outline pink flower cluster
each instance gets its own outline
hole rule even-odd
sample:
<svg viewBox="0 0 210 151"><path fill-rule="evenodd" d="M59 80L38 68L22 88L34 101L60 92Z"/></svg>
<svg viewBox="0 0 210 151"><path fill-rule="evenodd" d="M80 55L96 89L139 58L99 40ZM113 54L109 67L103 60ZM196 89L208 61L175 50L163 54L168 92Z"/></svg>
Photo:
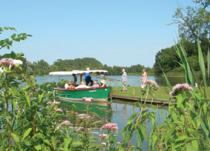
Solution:
<svg viewBox="0 0 210 151"><path fill-rule="evenodd" d="M60 126L70 126L71 124L71 122L67 120L64 120L61 124L60 122Z"/></svg>
<svg viewBox="0 0 210 151"><path fill-rule="evenodd" d="M59 124L56 128L55 130L57 130L61 128L63 126L71 126L72 124L69 120L65 120Z"/></svg>
<svg viewBox="0 0 210 151"><path fill-rule="evenodd" d="M2 58L0 61L0 65L11 67L12 66L16 66L21 65L24 63L20 60L18 60L10 58Z"/></svg>
<svg viewBox="0 0 210 151"><path fill-rule="evenodd" d="M183 84L177 84L173 87L171 92L170 93L171 96L175 96L179 93L185 91L192 91L193 89L190 85L186 83L181 83Z"/></svg>
<svg viewBox="0 0 210 151"><path fill-rule="evenodd" d="M151 86L155 88L159 88L159 85L153 80L147 80L145 83L145 85Z"/></svg>
<svg viewBox="0 0 210 151"><path fill-rule="evenodd" d="M116 123L109 123L105 124L100 128L105 129L112 131L117 131L118 129L118 127Z"/></svg>

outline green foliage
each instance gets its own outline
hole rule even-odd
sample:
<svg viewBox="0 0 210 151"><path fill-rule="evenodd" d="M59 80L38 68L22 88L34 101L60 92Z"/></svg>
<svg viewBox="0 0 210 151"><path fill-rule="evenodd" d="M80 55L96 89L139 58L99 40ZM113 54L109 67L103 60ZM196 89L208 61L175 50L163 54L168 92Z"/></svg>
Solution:
<svg viewBox="0 0 210 151"><path fill-rule="evenodd" d="M197 7L188 7L184 9L182 8L178 8L174 16L175 22L178 26L180 37L184 37L189 40L194 42L198 39L200 40L204 39L208 36L210 28L209 25L210 20L210 16L208 6L209 8L209 2L206 0L199 0L194 2L198 3L196 4L200 4L202 5L197 5Z"/></svg>
<svg viewBox="0 0 210 151"><path fill-rule="evenodd" d="M93 58L81 58L76 59L72 59L74 60L68 59L65 60L59 59L55 62L53 64L51 68L51 70L55 71L59 71L60 69L60 71L77 70L84 70L88 67L90 67L92 69L99 69L97 68L101 69L103 65L97 60Z"/></svg>
<svg viewBox="0 0 210 151"><path fill-rule="evenodd" d="M189 151L194 150L196 151L201 150L210 150L210 144L209 146L210 138L210 116L208 113L210 110L209 101L206 96L207 89L206 84L206 71L203 54L201 48L199 41L197 44L198 48L198 60L202 76L203 87L199 88L194 88L192 92L186 92L184 91L180 94L175 97L175 104L170 106L169 107L169 114L165 121L159 126L153 128L150 145L150 150L185 150ZM193 84L192 78L193 74L192 70L190 68L186 55L186 53L182 46L177 48L178 57L179 56L181 61L180 65L184 68L185 74L186 82ZM204 89L204 94L202 90L202 89Z"/></svg>
<svg viewBox="0 0 210 151"><path fill-rule="evenodd" d="M194 1L196 7L178 8L177 9L174 16L173 16L175 25L176 24L178 24L179 36L181 40L178 44L179 46L180 42L185 49L186 51L186 56L188 57L189 63L192 69L196 70L194 71L199 71L199 65L197 57L198 56L197 49L197 40L198 38L201 42L201 49L203 50L203 54L206 55L209 48L210 43L209 39L210 23L210 15L209 10L210 2L207 0L194 0L193 3ZM174 48L173 47L169 48L163 49L157 53L155 61L154 68L155 74L162 74L161 70L158 65L158 61L160 63L165 72L171 71L175 69L180 65L176 62L180 61L178 57L174 54ZM205 62L206 64L206 60L204 60Z"/></svg>
<svg viewBox="0 0 210 151"><path fill-rule="evenodd" d="M200 68L199 67L198 55L197 48L197 42L190 42L185 39L181 39L178 43L170 48L163 49L157 53L155 59L155 63L153 67L154 69L155 74L159 75L162 74L162 70L163 68L165 73L179 69L180 66L179 63L181 61L179 57L176 53L176 48L181 46L185 51L185 57L187 57L188 62L192 70L199 72ZM200 44L201 48L203 51L203 55L208 55L209 43L207 39L203 39ZM205 58L204 60L205 64L207 64L207 60ZM179 71L182 72L184 71Z"/></svg>
<svg viewBox="0 0 210 151"><path fill-rule="evenodd" d="M151 150L193 150L209 150L210 132L210 127L208 111L210 110L208 103L208 101L203 98L199 91L195 91L190 95L181 94L176 97L176 104L169 107L169 115L163 124L158 127L154 129L152 136Z"/></svg>
<svg viewBox="0 0 210 151"><path fill-rule="evenodd" d="M207 60L207 70L208 80L210 80L210 51L208 49Z"/></svg>
<svg viewBox="0 0 210 151"><path fill-rule="evenodd" d="M177 48L177 54L179 57L181 61L179 64L180 64L180 66L184 68L185 78L186 82L192 85L194 85L195 81L195 78L192 70L190 65L189 64L187 57L186 52L183 46L180 44Z"/></svg>
<svg viewBox="0 0 210 151"><path fill-rule="evenodd" d="M151 68L147 68L142 65L133 65L129 67L113 66L113 67L105 65L104 65L100 62L94 58L79 58L77 59L67 59L65 60L59 59L56 61L51 65L49 65L46 61L42 60L40 60L36 62L30 63L32 62L27 62L27 65L31 73L32 73L35 75L45 75L49 73L51 71L63 71L80 70L84 70L88 67L90 67L92 69L102 69L107 70L110 75L118 75L122 74L122 68L126 68L125 69L128 73L135 74L140 74L145 67L149 73L153 73L153 71Z"/></svg>
<svg viewBox="0 0 210 151"><path fill-rule="evenodd" d="M9 49L13 44L14 42L18 42L26 39L31 36L31 35L24 33L18 33L20 34L13 33L9 38L1 39L0 42L0 49L5 48ZM2 34L7 31L12 31L12 32L16 31L16 29L12 27L0 27L0 34Z"/></svg>

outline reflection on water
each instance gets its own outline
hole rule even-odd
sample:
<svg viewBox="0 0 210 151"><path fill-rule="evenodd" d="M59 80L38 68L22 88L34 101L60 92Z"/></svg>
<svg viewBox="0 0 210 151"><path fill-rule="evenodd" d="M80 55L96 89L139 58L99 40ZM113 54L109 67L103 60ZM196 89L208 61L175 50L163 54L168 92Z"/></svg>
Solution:
<svg viewBox="0 0 210 151"><path fill-rule="evenodd" d="M111 122L114 122L118 124L119 130L120 132L126 124L128 119L133 113L138 112L140 111L138 107L135 106L135 103L126 102L118 100L113 100L112 105L112 113ZM162 123L165 118L166 118L168 111L167 112L167 107L159 107L152 105L148 105L149 112L150 111L151 111L155 112L156 116L156 120L157 124L158 124Z"/></svg>
<svg viewBox="0 0 210 151"><path fill-rule="evenodd" d="M111 122L117 123L118 125L119 131L118 140L121 141L122 139L121 133L120 133L123 129L127 122L129 118L133 113L138 112L140 111L138 107L135 106L135 103L126 102L118 100L113 100L112 107L112 111ZM167 107L160 107L152 105L148 105L148 107L149 111L154 112L156 116L156 124L160 124L163 122L167 115L168 114ZM151 130L151 124L149 120L146 124L147 129L147 133L149 137L149 135ZM143 150L148 150L147 145L148 147L148 145L147 141L144 141L143 144ZM135 144L136 136L134 133L134 136L132 140L130 141L134 144Z"/></svg>

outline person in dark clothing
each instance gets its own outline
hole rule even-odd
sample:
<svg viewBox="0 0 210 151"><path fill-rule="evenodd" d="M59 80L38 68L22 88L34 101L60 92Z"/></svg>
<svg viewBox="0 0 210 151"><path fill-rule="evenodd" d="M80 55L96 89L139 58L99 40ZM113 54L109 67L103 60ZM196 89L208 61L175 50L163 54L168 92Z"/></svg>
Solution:
<svg viewBox="0 0 210 151"><path fill-rule="evenodd" d="M74 80L74 84L77 85L77 75L76 74L72 74Z"/></svg>
<svg viewBox="0 0 210 151"><path fill-rule="evenodd" d="M88 71L84 73L85 81L87 86L92 86L93 84L93 80L91 78L90 71L89 73L89 68L85 69Z"/></svg>

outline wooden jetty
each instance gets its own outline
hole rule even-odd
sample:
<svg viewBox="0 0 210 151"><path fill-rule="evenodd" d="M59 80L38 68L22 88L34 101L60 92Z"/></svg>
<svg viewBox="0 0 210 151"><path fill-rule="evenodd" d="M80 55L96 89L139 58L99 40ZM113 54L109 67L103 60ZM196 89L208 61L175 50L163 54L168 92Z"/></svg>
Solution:
<svg viewBox="0 0 210 151"><path fill-rule="evenodd" d="M111 94L110 99L118 99L126 101L135 102L140 101L138 102L149 104L158 105L167 106L174 103L174 102L173 100L169 101L170 100L165 100L149 99L140 99L139 97L127 96L116 95L112 95Z"/></svg>

